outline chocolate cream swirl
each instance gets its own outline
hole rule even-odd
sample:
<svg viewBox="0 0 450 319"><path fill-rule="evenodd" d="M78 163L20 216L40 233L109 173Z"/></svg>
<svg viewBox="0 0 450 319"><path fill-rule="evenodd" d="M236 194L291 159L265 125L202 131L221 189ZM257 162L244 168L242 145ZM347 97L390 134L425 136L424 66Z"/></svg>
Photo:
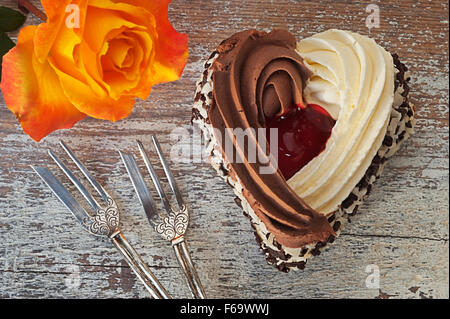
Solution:
<svg viewBox="0 0 450 319"><path fill-rule="evenodd" d="M315 211L304 202L289 186L281 173L276 167L276 162L270 161L269 143L258 143L258 128L265 128L265 118L284 113L291 105L304 103L302 93L310 73L303 63L302 59L295 50L296 40L287 30L275 30L269 33L248 30L236 34L221 43L217 49L219 54L212 66L213 74L213 101L208 113L208 117L215 131L216 138L220 142L223 155L231 166L230 172L243 187L243 193L255 213L279 242L287 247L298 247L326 240L331 235L335 235L325 216ZM239 128L247 132L245 143L240 143L231 135L235 152L240 155L241 162L227 157L225 134ZM255 161L249 159L249 145L256 144L260 157ZM261 174L260 167L273 165L273 173Z"/></svg>

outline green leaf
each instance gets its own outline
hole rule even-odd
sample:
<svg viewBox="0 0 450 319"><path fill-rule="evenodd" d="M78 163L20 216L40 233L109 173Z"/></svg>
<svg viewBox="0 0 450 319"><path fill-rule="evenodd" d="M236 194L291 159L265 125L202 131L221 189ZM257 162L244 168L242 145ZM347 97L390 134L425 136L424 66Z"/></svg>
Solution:
<svg viewBox="0 0 450 319"><path fill-rule="evenodd" d="M0 6L0 31L7 32L13 31L17 29L22 26L26 19L26 16L19 12L10 8L2 6Z"/></svg>
<svg viewBox="0 0 450 319"><path fill-rule="evenodd" d="M0 32L0 79L1 81L2 67L2 60L4 55L15 46L15 43L11 40L7 34L1 31Z"/></svg>
<svg viewBox="0 0 450 319"><path fill-rule="evenodd" d="M2 56L7 53L9 50L15 46L15 43L11 40L7 34L1 31L0 32L0 57L4 57Z"/></svg>

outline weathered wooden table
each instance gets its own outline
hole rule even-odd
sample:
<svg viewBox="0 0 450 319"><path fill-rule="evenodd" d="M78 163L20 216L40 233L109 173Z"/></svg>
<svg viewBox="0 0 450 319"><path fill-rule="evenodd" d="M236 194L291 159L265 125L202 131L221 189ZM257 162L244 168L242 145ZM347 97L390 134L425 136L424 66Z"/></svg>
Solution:
<svg viewBox="0 0 450 319"><path fill-rule="evenodd" d="M377 182L369 199L335 242L326 252L308 262L306 270L284 274L269 266L255 242L249 222L235 203L232 191L213 171L207 163L180 162L172 161L171 166L191 207L191 223L187 234L193 257L209 297L216 298L319 298L395 298L448 298L449 272L448 212L449 190L449 127L448 5L446 1L379 1L380 26L370 30L370 35L392 52L397 52L412 72L411 97L417 108L416 133L388 164L383 177ZM148 100L137 103L130 117L116 123L87 119L77 124L74 129L54 133L38 145L23 133L13 114L6 109L2 96L0 104L0 297L108 298L113 297L133 298L148 297L147 293L109 242L85 234L73 218L30 169L30 164L51 164L46 152L47 147L58 149L57 142L61 138L68 142L90 170L112 193L122 207L122 230L162 282L175 297L190 297L186 286L179 284L182 279L169 244L158 237L150 228L120 160L117 149L136 151L135 138L150 146L150 133L158 136L165 152L169 152L176 141L169 136L175 127L191 130L190 119L196 80L202 71L203 61L222 39L247 27L268 30L279 27L290 29L299 39L330 28L348 29L368 35L366 6L375 1L245 1L173 0L169 12L171 21L178 31L187 33L189 37L190 57L182 78L178 82L156 86ZM377 265L380 271L380 288L366 288L367 265ZM0 5L14 7L16 0L0 0ZM26 24L39 24L39 19L29 16Z"/></svg>

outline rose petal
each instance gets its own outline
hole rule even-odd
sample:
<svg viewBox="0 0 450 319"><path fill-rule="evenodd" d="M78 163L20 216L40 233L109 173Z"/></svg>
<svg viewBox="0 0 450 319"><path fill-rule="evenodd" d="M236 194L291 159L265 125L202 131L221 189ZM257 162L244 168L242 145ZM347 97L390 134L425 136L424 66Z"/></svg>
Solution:
<svg viewBox="0 0 450 319"><path fill-rule="evenodd" d="M84 75L79 67L80 57L80 45L82 40L76 33L74 29L62 27L60 30L57 37L54 42L51 51L51 55L47 58L57 64L59 69L68 74L69 74L78 79L84 79ZM39 26L37 31L39 33Z"/></svg>
<svg viewBox="0 0 450 319"><path fill-rule="evenodd" d="M164 82L174 81L180 78L186 64L188 56L188 39L186 34L182 34L177 32L170 23L168 16L168 6L171 0L160 0L156 1L140 0L119 0L113 2L109 0L92 0L89 5L114 10L119 10L130 13L127 18L140 19L134 23L144 23L146 11L154 17L151 21L155 28L158 37L154 44L156 67L152 72L150 79L152 85ZM145 10L140 9L145 8Z"/></svg>
<svg viewBox="0 0 450 319"><path fill-rule="evenodd" d="M85 82L89 84L97 95L102 96L106 94L115 100L119 99L122 95L125 89L129 89L136 86L138 80L134 83L131 81L125 83L125 88L119 89L113 86L115 84L109 82L107 77L104 77L101 58L104 54L108 54L109 45L108 40L112 40L118 37L123 37L123 32L129 30L145 30L145 28L134 23L124 19L117 11L107 10L95 7L89 7L87 12L86 27L87 30L96 30L96 32L85 32L80 52L82 60L80 64L86 77ZM153 41L147 36L146 42Z"/></svg>
<svg viewBox="0 0 450 319"><path fill-rule="evenodd" d="M129 67L132 62L130 59L130 53L132 46L130 42L125 39L119 38L118 39L114 39L109 42L109 46L106 55L110 58L112 63L115 67L119 69L125 67Z"/></svg>
<svg viewBox="0 0 450 319"><path fill-rule="evenodd" d="M0 85L7 106L16 116L20 122L24 131L35 140L39 141L54 130L71 127L77 122L86 116L71 104L65 95L61 87L58 77L48 62L40 63L33 53L34 49L33 38L37 28L36 26L23 27L20 32L17 45L3 57L3 64L2 81Z"/></svg>
<svg viewBox="0 0 450 319"><path fill-rule="evenodd" d="M161 68L156 68L154 76L155 83L167 82L177 80L181 75L186 64L188 56L188 39L186 34L178 33L171 24L168 18L168 6L171 0L146 1L147 0L121 0L121 2L130 2L145 8L155 16L156 20L156 27L158 35L158 43L155 60L161 65Z"/></svg>
<svg viewBox="0 0 450 319"><path fill-rule="evenodd" d="M62 0L58 1L50 0L42 0L42 5L47 16L47 22L39 25L37 29L34 41L35 47L35 53L41 63L45 61L53 44L55 40L61 25L64 21L65 17L61 12L64 12L67 5L70 4L71 0Z"/></svg>
<svg viewBox="0 0 450 319"><path fill-rule="evenodd" d="M126 39L125 40L130 43L130 50L128 50L128 58L129 66L118 67L117 65L111 70L104 72L104 81L109 84L110 89L109 92L112 98L116 98L124 94L136 96L146 99L150 91L152 84L147 82L150 72L149 72L151 61L150 56L147 52L151 52L151 47L152 41L147 32L139 31L129 31ZM144 96L137 94L137 88L146 90L147 94ZM110 58L111 53L107 51L105 58ZM142 81L143 77L147 81ZM111 44L116 41L110 41Z"/></svg>
<svg viewBox="0 0 450 319"><path fill-rule="evenodd" d="M112 121L116 121L127 117L131 112L135 102L135 98L131 96L123 96L116 100L113 99L107 95L98 96L92 90L90 86L79 80L61 71L56 67L53 68L59 77L63 89L66 96L76 107L80 111L92 117Z"/></svg>

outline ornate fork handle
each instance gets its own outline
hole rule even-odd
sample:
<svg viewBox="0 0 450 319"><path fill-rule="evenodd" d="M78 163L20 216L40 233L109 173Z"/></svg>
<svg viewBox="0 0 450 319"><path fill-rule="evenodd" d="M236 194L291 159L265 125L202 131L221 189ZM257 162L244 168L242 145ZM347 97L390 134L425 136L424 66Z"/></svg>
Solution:
<svg viewBox="0 0 450 319"><path fill-rule="evenodd" d="M118 228L116 232L111 238L110 236L111 241L119 251L120 251L132 270L144 285L147 290L149 291L153 298L158 299L169 299L171 298L167 291L160 283L128 241Z"/></svg>
<svg viewBox="0 0 450 319"><path fill-rule="evenodd" d="M191 258L190 254L183 236L179 240L176 244L173 244L173 248L180 266L185 274L187 279L189 288L191 292L196 298L205 299L206 297L205 292Z"/></svg>
<svg viewBox="0 0 450 319"><path fill-rule="evenodd" d="M169 213L168 216L163 219L163 222L159 223L155 228L157 233L167 240L168 240L175 244L183 237L188 226L189 220L189 216L186 207L181 208L183 209L173 212Z"/></svg>
<svg viewBox="0 0 450 319"><path fill-rule="evenodd" d="M96 211L95 215L84 218L82 222L82 226L88 231L94 235L111 237L116 231L119 226L119 211L117 205L113 199L107 196L107 204L106 208L99 207Z"/></svg>
<svg viewBox="0 0 450 319"><path fill-rule="evenodd" d="M172 243L173 248L179 264L185 275L188 282L188 286L192 294L197 298L205 299L205 293L197 272L192 261L191 257L184 239L184 235L187 229L189 220L189 215L186 206L183 206L182 209L169 213L168 216L163 219L163 222L159 223L155 228L156 232L160 234L164 238Z"/></svg>

